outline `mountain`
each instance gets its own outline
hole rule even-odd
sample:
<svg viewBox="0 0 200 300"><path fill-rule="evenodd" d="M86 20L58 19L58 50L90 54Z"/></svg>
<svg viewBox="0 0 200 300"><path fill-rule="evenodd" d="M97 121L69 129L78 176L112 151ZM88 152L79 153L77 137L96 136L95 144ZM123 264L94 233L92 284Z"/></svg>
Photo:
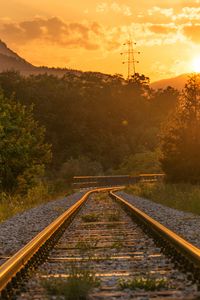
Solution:
<svg viewBox="0 0 200 300"><path fill-rule="evenodd" d="M16 59L20 59L20 57L14 52L8 48L6 44L2 41L0 39L0 54L3 55L15 58Z"/></svg>
<svg viewBox="0 0 200 300"><path fill-rule="evenodd" d="M18 70L23 73L27 73L35 70L36 68L36 67L29 63L7 47L7 46L4 42L0 40L0 72L12 69Z"/></svg>
<svg viewBox="0 0 200 300"><path fill-rule="evenodd" d="M50 68L43 66L45 67L37 67L28 62L24 59L22 58L16 53L9 49L5 43L1 40L0 41L0 72L11 70L15 70L26 76L32 74L42 74L47 73L52 75L61 76L62 76L67 73L72 73L76 75L78 75L82 73L81 71L73 70L65 68Z"/></svg>
<svg viewBox="0 0 200 300"><path fill-rule="evenodd" d="M155 89L159 89L166 88L168 86L174 87L175 88L179 90L182 90L190 75L193 75L189 73L187 74L182 74L176 77L165 79L154 82L150 84L151 88Z"/></svg>

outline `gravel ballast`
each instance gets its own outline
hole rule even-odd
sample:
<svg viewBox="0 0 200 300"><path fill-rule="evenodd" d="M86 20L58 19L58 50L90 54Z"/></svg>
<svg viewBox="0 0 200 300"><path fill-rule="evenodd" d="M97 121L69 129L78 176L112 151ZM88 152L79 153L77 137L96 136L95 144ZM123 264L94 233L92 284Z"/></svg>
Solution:
<svg viewBox="0 0 200 300"><path fill-rule="evenodd" d="M200 224L200 216L193 214L194 213L180 211L176 209L170 208L165 206L143 198L128 194L122 191L115 193L117 194L139 209L140 209L153 218L179 235L191 243L200 248L200 230L199 232Z"/></svg>
<svg viewBox="0 0 200 300"><path fill-rule="evenodd" d="M4 222L0 224L0 260L0 266L4 261L1 257L6 256L11 256L22 247L36 235L67 209L73 205L86 191L82 191L58 200L49 202L45 204L18 214ZM143 198L128 194L121 191L116 193L121 196L132 204L134 205L162 224L167 227L198 247L200 247L200 216L190 213L176 210Z"/></svg>
<svg viewBox="0 0 200 300"><path fill-rule="evenodd" d="M30 209L18 214L4 222L0 223L0 256L8 256L12 255L22 247L55 219L60 215L67 209L73 205L76 201L80 199L83 194L85 194L85 190L84 192L78 192L64 198L49 202L43 205ZM0 260L0 264L4 262Z"/></svg>
<svg viewBox="0 0 200 300"><path fill-rule="evenodd" d="M187 279L187 274L177 269L170 259L166 257L159 246L155 244L154 240L144 232L116 202L109 198L107 194L100 194L90 196L88 201L78 213L68 228L63 234L57 245L50 253L46 262L39 267L24 289L18 300L49 299L68 299L113 300L136 300L159 299L166 300L197 299L200 293L196 284ZM158 288L152 290L137 288L137 284L132 284L133 290L127 286L123 288L119 282L132 282L138 278L151 278L151 282L157 283L163 281L162 290ZM56 277L65 284L65 292L67 288L71 290L71 296L64 296L62 289L57 281L57 291L53 287L53 293L47 297L47 293L55 284ZM83 287L87 287L83 274L88 274L92 275L89 284L90 288L88 298L83 292ZM65 278L71 274L76 275L72 282L68 281ZM93 216L92 220L87 217ZM79 283L76 281L79 276ZM48 285L43 285L45 281ZM86 271L90 273L82 273Z"/></svg>

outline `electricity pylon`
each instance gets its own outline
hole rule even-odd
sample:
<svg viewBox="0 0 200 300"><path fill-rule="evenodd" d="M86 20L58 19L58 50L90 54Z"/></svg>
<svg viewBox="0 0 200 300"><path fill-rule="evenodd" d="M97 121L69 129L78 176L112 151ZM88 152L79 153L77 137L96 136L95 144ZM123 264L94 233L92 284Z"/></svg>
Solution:
<svg viewBox="0 0 200 300"><path fill-rule="evenodd" d="M131 37L129 37L129 40L125 43L123 45L128 47L128 50L119 54L123 55L127 55L127 60L123 61L123 64L128 64L128 70L127 79L130 80L132 76L135 76L136 72L136 63L139 63L139 61L135 59L135 55L138 54L140 54L140 52L134 50L134 45L136 45L136 43L132 41Z"/></svg>

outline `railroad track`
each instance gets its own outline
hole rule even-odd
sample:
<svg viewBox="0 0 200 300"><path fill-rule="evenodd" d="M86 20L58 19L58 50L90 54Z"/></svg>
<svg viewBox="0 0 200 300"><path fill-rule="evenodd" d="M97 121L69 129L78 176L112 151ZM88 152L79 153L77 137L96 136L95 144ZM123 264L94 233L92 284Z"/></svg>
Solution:
<svg viewBox="0 0 200 300"><path fill-rule="evenodd" d="M199 286L200 250L187 242L131 205L109 189L95 189L94 191L99 193L88 192L71 208L40 234L0 268L0 283L1 299L17 299L21 300L38 299L65 299L61 296L66 294L66 299L85 299L84 295L89 293L89 299L200 299Z"/></svg>

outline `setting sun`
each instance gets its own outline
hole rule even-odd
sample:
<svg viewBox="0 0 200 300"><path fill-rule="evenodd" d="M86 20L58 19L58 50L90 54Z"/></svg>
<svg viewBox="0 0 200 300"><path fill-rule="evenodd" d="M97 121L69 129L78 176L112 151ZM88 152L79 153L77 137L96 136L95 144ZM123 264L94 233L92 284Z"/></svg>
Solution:
<svg viewBox="0 0 200 300"><path fill-rule="evenodd" d="M193 59L192 62L192 70L195 72L200 73L200 57L197 57Z"/></svg>

